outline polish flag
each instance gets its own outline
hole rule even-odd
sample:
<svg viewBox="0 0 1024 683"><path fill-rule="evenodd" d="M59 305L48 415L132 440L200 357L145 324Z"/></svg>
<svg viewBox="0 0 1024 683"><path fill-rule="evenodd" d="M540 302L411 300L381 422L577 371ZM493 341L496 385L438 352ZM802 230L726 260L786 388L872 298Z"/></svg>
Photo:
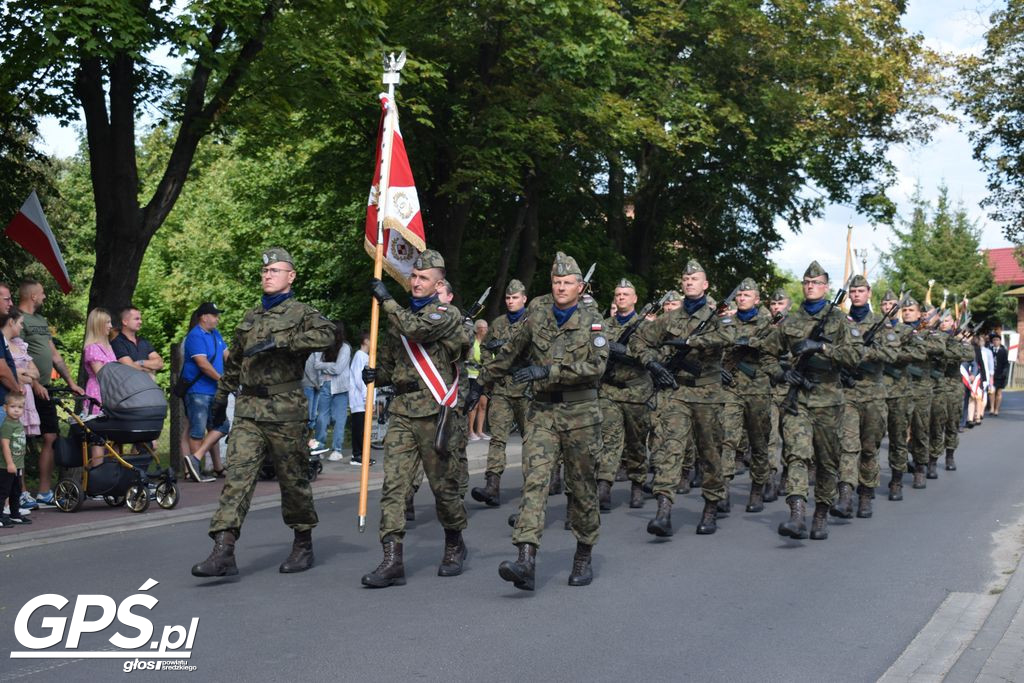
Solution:
<svg viewBox="0 0 1024 683"><path fill-rule="evenodd" d="M67 268L65 264L59 247L44 214L36 192L33 190L18 213L5 229L5 235L20 245L40 262L55 278L63 293L68 294L72 289Z"/></svg>
<svg viewBox="0 0 1024 683"><path fill-rule="evenodd" d="M408 291L413 262L425 248L425 231L412 172L399 125L397 107L387 94L380 93L382 111L378 133L374 176L369 195L365 229L364 247L370 256L374 258L377 236L378 220L382 218L384 258L383 268ZM381 196L382 181L386 188L385 195Z"/></svg>

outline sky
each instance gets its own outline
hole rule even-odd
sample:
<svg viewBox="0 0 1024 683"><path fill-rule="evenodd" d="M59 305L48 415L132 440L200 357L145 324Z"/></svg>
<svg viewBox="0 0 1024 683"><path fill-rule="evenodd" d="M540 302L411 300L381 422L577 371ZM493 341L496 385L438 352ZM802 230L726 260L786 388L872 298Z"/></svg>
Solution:
<svg viewBox="0 0 1024 683"><path fill-rule="evenodd" d="M910 200L919 184L925 199L934 202L940 185L945 182L953 205L961 202L969 217L982 229L981 248L1012 247L1002 234L1002 225L989 220L979 204L986 195L985 174L972 156L967 134L958 124L945 124L936 129L928 145L894 146L888 156L897 169L897 182L888 192L897 205L901 217L910 217ZM890 249L893 233L889 226L873 226L851 206L830 205L820 219L815 220L796 236L780 221L780 231L786 241L770 255L778 265L799 277L813 258L834 276L841 277L844 269L847 226L853 225L852 245L855 250L866 250L869 279L875 280L882 272L880 257ZM979 54L984 46L984 35L992 12L1005 6L1003 0L910 0L904 22L909 31L922 34L928 47L944 52ZM46 153L65 157L77 152L79 131L74 128L61 128L53 118L40 122L41 147Z"/></svg>

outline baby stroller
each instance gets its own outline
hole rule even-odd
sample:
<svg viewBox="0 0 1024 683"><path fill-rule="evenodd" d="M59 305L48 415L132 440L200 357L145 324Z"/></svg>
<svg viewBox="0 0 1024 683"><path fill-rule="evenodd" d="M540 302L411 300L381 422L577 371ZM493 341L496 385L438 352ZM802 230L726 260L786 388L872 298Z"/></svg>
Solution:
<svg viewBox="0 0 1024 683"><path fill-rule="evenodd" d="M84 419L75 414L70 399L74 396L67 388L51 389L56 406L67 416L70 426L68 435L59 437L55 445L55 464L64 469L82 467L82 484L66 476L60 479L54 491L54 499L58 508L65 512L76 512L87 497L102 496L109 506L126 505L132 512L143 512L149 507L151 481L147 471L154 458L160 471L153 480L153 497L161 508L172 509L179 503L179 493L174 474L169 465L165 468L155 455L150 443L159 437L167 411L167 403L162 391L150 377L132 367L118 363L109 363L101 368L97 375L104 400L100 415ZM103 446L104 462L98 466L90 467L90 445ZM113 444L136 445L137 454L120 455ZM86 402L97 403L92 399L86 398Z"/></svg>

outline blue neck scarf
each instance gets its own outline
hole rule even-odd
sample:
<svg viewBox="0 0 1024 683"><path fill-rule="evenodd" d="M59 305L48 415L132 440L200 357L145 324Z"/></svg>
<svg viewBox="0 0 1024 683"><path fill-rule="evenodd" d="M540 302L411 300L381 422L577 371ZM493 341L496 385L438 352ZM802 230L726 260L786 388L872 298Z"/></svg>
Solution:
<svg viewBox="0 0 1024 683"><path fill-rule="evenodd" d="M827 302L824 298L814 301L805 300L802 304L803 310L810 315L815 315L821 311L825 306Z"/></svg>
<svg viewBox="0 0 1024 683"><path fill-rule="evenodd" d="M624 316L615 315L616 322L620 325L626 325L636 314L635 310Z"/></svg>
<svg viewBox="0 0 1024 683"><path fill-rule="evenodd" d="M410 308L413 313L417 313L424 307L437 299L436 294L420 298L414 297L410 297Z"/></svg>
<svg viewBox="0 0 1024 683"><path fill-rule="evenodd" d="M286 300L293 297L294 293L290 291L288 292L280 293L273 295L262 294L262 306L265 311L269 310Z"/></svg>
<svg viewBox="0 0 1024 683"><path fill-rule="evenodd" d="M705 305L707 300L706 295L702 295L699 299L684 298L683 305L684 308L689 315L692 315Z"/></svg>
<svg viewBox="0 0 1024 683"><path fill-rule="evenodd" d="M570 308L565 310L559 309L556 305L552 305L552 312L559 327L563 326L578 308L578 303Z"/></svg>
<svg viewBox="0 0 1024 683"><path fill-rule="evenodd" d="M855 322L862 322L870 311L870 306L866 304L862 306L851 305L849 315Z"/></svg>
<svg viewBox="0 0 1024 683"><path fill-rule="evenodd" d="M754 307L746 311L742 311L738 310L736 314L739 319L744 322L748 322L755 318L758 313L758 309Z"/></svg>
<svg viewBox="0 0 1024 683"><path fill-rule="evenodd" d="M526 312L526 308L525 307L514 313L510 312L506 313L507 318L509 323L513 324L519 321Z"/></svg>
<svg viewBox="0 0 1024 683"><path fill-rule="evenodd" d="M906 322L907 325L913 329L917 330L919 326L921 321L919 318L918 320L911 322Z"/></svg>

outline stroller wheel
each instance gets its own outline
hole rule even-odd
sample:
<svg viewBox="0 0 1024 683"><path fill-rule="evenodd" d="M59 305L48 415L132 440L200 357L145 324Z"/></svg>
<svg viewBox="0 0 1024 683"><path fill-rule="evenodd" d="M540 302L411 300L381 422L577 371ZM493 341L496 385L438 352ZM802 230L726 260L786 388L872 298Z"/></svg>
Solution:
<svg viewBox="0 0 1024 683"><path fill-rule="evenodd" d="M124 496L115 496L105 495L104 500L109 506L114 507L119 507L124 505L126 500Z"/></svg>
<svg viewBox="0 0 1024 683"><path fill-rule="evenodd" d="M179 503L179 491L176 484L167 481L163 481L155 488L155 498L159 506L163 509L173 509Z"/></svg>
<svg viewBox="0 0 1024 683"><path fill-rule="evenodd" d="M132 511L138 513L144 512L148 508L150 501L147 487L140 484L134 484L126 491L126 506Z"/></svg>
<svg viewBox="0 0 1024 683"><path fill-rule="evenodd" d="M58 482L54 492L54 501L59 509L64 512L75 512L80 508L84 500L84 495L78 483L69 479L63 479Z"/></svg>
<svg viewBox="0 0 1024 683"><path fill-rule="evenodd" d="M310 483L314 482L322 471L323 467L322 463L318 460L314 461L310 461L309 468L308 479Z"/></svg>

